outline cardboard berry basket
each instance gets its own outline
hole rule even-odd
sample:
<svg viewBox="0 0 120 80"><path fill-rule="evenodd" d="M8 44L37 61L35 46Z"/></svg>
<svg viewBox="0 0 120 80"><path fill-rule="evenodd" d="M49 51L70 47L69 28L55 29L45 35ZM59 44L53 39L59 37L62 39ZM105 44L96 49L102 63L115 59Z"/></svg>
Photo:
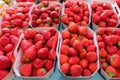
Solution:
<svg viewBox="0 0 120 80"><path fill-rule="evenodd" d="M87 4L89 11L89 23L88 21L87 25L84 26L89 26L89 25L91 22L91 7L89 1L83 0L85 1L81 0L67 0L66 1L62 3L61 14L61 21L65 29L66 28L67 28L69 24L67 26L66 24L62 22L62 18L64 14L65 10L65 3L68 1L72 2L73 3L77 1L79 2L82 1L86 4ZM77 23L79 26L83 26L79 23L81 22ZM74 16L74 13L73 14ZM83 17L84 17L84 16L83 15ZM74 17L73 18L74 20Z"/></svg>
<svg viewBox="0 0 120 80"><path fill-rule="evenodd" d="M99 53L97 41L96 34L93 32L95 31L93 31L88 27L86 27L89 33L90 31L92 33L94 38L93 37L94 44L96 47L97 61L96 59L97 69L95 70L96 71L90 74L92 75L88 76L82 76L83 74L82 72L82 75L78 76L69 76L69 73L71 72L68 72L68 75L66 75L62 72L61 67L60 59L61 51L61 47L63 40L61 35L61 37L60 41L59 54L57 57L58 59L58 68L61 74L68 79L74 79L72 80L77 79L89 79L95 75L99 69L100 65L99 64ZM68 28L64 29L64 30L68 31ZM82 28L84 27L79 27L79 29ZM69 54L68 54L69 56L71 55ZM82 58L85 59L85 58L86 57ZM80 62L82 60L81 58ZM70 61L66 62L69 63L69 62ZM64 53L63 55L65 55ZM70 69L68 70L70 71ZM72 33L71 32L71 34L72 34ZM79 35L79 34L78 33L78 35ZM64 45L64 44L63 43L63 45ZM69 59L70 59L70 58L69 57ZM70 65L71 65L71 64L70 63ZM78 63L78 65L79 65L79 64ZM82 70L83 72L83 69Z"/></svg>
<svg viewBox="0 0 120 80"><path fill-rule="evenodd" d="M53 68L52 68L43 76L22 76L19 69L20 69L20 66L24 63L21 62L21 58L23 54L22 49L21 51L21 47L18 53L15 53L16 56L17 54L17 58L14 65L13 64L13 69L15 73L16 76L22 79L28 80L32 79L30 80L43 79L47 80L49 77L50 76L54 73L55 64L56 60L56 59L55 57ZM60 34L56 28L52 28L40 27L36 27L38 28L33 28L33 30L34 30L41 33L48 30L53 29L57 31L57 39L56 46L57 44L56 48L55 46L52 47L56 49L56 55L58 55L59 39L60 35ZM25 39L24 34L21 35L21 40L23 40ZM15 47L18 48L20 47L20 43L21 41L19 42L19 46Z"/></svg>
<svg viewBox="0 0 120 80"><path fill-rule="evenodd" d="M115 13L117 16L118 19L119 15L118 17L119 13L117 13L117 12L115 8L115 5L113 5L113 1L112 0L92 0L91 3L93 3L95 1L97 3L106 2L110 4L111 8ZM97 25L92 21L91 20L92 24L92 29L95 30L100 26ZM118 27L119 23L119 18L118 21L116 25L116 26L113 27ZM112 26L108 26L106 27L110 27ZM91 7L91 9L92 9L92 8ZM91 15L92 17L92 14Z"/></svg>
<svg viewBox="0 0 120 80"><path fill-rule="evenodd" d="M53 27L58 28L60 21L60 14L61 10L60 12L61 7L61 3L57 1L50 1L52 2L47 2L48 4L47 8L45 5L45 7L40 5L43 4L41 5L45 4L43 3L44 4L40 3L34 6L31 12L30 19L30 27L33 27L31 28L36 27ZM54 11L56 11L58 13L58 17L57 17L54 18L50 16L52 14L50 13ZM40 13L47 13L47 18L42 19L41 16L42 14ZM54 8L56 9L52 8L55 10L50 10L50 8L49 7L53 5L53 6L56 5L57 6L59 3L60 7L56 7ZM56 19L57 18L57 23L52 20L55 19ZM35 13L34 9L40 10L38 11L36 11ZM37 17L32 15L36 15L39 17L35 18ZM44 10L46 9L49 11ZM49 17L49 21L48 19ZM39 19L41 20L38 20Z"/></svg>
<svg viewBox="0 0 120 80"><path fill-rule="evenodd" d="M100 62L100 74L105 78L105 80L120 80L120 77L118 77L119 75L116 74L120 74L117 72L118 69L116 67L114 67L111 65L111 63L110 63L112 61L110 56L110 60L109 60L110 62L107 61L107 58L108 58L107 56L103 58L103 57L100 57L101 60L102 58L104 59L105 58L106 61L105 62L104 61L103 62ZM116 73L115 76L111 77L108 75L108 73L105 71L107 67L107 66L112 66L116 70ZM118 30L119 28L111 28L111 27L109 27L105 29L111 30L116 32L115 30ZM100 28L99 28L95 31L97 33L96 35L98 34L99 35L100 34L102 36L102 34L100 33ZM111 70L111 72L112 74L109 75L111 75L114 74L114 71ZM117 53L111 54L111 56L115 54L119 54L116 52ZM106 46L110 46L106 44L105 41L104 42ZM99 53L100 53L100 49L103 49L99 47ZM107 66L104 65L104 64L101 63L105 63L106 64L107 63ZM110 55L110 53L107 52L108 55ZM105 51L108 51L106 50L106 47L104 48L105 49ZM102 29L101 29L101 32L102 32ZM117 33L117 35L120 33ZM105 69L102 68L104 67ZM115 46L115 44L113 46ZM117 76L116 78L115 76ZM118 48L119 51L119 48ZM114 34L115 35L115 33ZM109 32L110 33L110 32ZM104 35L104 34L103 34ZM108 36L108 35L107 35ZM98 40L98 39L97 39ZM101 41L100 41L101 42ZM99 42L98 43L99 43ZM101 53L102 54L102 53ZM101 56L101 55L100 55ZM114 57L113 57L114 58ZM114 60L114 59L113 60ZM113 73L112 73L113 72Z"/></svg>

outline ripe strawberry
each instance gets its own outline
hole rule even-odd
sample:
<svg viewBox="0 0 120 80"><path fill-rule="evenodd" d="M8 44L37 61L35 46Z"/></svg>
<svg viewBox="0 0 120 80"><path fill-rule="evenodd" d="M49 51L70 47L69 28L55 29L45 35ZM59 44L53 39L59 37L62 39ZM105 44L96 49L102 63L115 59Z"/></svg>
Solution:
<svg viewBox="0 0 120 80"><path fill-rule="evenodd" d="M70 47L69 50L69 54L72 56L77 56L78 54L76 50L74 48Z"/></svg>
<svg viewBox="0 0 120 80"><path fill-rule="evenodd" d="M52 48L53 46L53 41L55 40L55 36L54 36L50 37L50 38L47 42L47 47Z"/></svg>
<svg viewBox="0 0 120 80"><path fill-rule="evenodd" d="M97 69L97 63L90 63L89 65L89 69L92 73L96 71Z"/></svg>
<svg viewBox="0 0 120 80"><path fill-rule="evenodd" d="M96 52L88 52L86 55L86 60L89 62L95 62L97 60L97 56ZM94 57L93 58L93 56L94 56Z"/></svg>
<svg viewBox="0 0 120 80"><path fill-rule="evenodd" d="M68 55L69 55L69 46L62 44L61 47L60 52L61 50L61 54Z"/></svg>
<svg viewBox="0 0 120 80"><path fill-rule="evenodd" d="M47 72L45 68L41 68L37 70L36 76L44 76Z"/></svg>
<svg viewBox="0 0 120 80"><path fill-rule="evenodd" d="M119 49L115 46L106 46L107 52L112 55L113 53L114 55L117 51Z"/></svg>
<svg viewBox="0 0 120 80"><path fill-rule="evenodd" d="M83 70L81 66L76 64L74 66L73 64L70 68L70 72L72 76L80 76L81 75Z"/></svg>
<svg viewBox="0 0 120 80"><path fill-rule="evenodd" d="M87 52L84 48L82 51L82 52L79 53L79 57L82 59L86 56Z"/></svg>
<svg viewBox="0 0 120 80"><path fill-rule="evenodd" d="M32 64L30 63L25 63L27 64L22 64L20 67L20 72L22 76L31 76L32 72Z"/></svg>
<svg viewBox="0 0 120 80"><path fill-rule="evenodd" d="M68 16L62 16L62 21L64 24L68 24L69 22Z"/></svg>
<svg viewBox="0 0 120 80"><path fill-rule="evenodd" d="M56 58L56 51L53 49L51 49L48 54L48 59L55 60Z"/></svg>
<svg viewBox="0 0 120 80"><path fill-rule="evenodd" d="M93 14L92 15L92 19L95 24L99 22L100 20L100 16L99 16L95 13Z"/></svg>
<svg viewBox="0 0 120 80"><path fill-rule="evenodd" d="M41 59L36 58L33 62L34 63L32 63L34 68L38 69L43 67L44 65L44 61Z"/></svg>
<svg viewBox="0 0 120 80"><path fill-rule="evenodd" d="M83 76L90 76L92 74L90 70L88 69L84 69L83 72Z"/></svg>
<svg viewBox="0 0 120 80"><path fill-rule="evenodd" d="M42 41L38 41L35 45L37 51L43 47L43 45Z"/></svg>
<svg viewBox="0 0 120 80"><path fill-rule="evenodd" d="M117 75L116 69L114 67L110 66L108 66L105 71L107 72L107 73L111 78Z"/></svg>
<svg viewBox="0 0 120 80"><path fill-rule="evenodd" d="M45 64L45 67L47 71L49 71L53 68L54 64L55 63L51 60L47 60Z"/></svg>
<svg viewBox="0 0 120 80"><path fill-rule="evenodd" d="M98 45L100 49L103 48L105 48L105 43L103 41L99 41L101 42L98 42Z"/></svg>
<svg viewBox="0 0 120 80"><path fill-rule="evenodd" d="M10 72L7 70L0 70L0 80L3 80L4 77L8 75L7 74Z"/></svg>
<svg viewBox="0 0 120 80"><path fill-rule="evenodd" d="M10 62L11 60L13 64L15 61L15 59L13 51L9 51L11 52L6 53L6 55L10 60Z"/></svg>
<svg viewBox="0 0 120 80"><path fill-rule="evenodd" d="M102 69L105 70L107 68L108 64L108 63L105 62L101 64Z"/></svg>
<svg viewBox="0 0 120 80"><path fill-rule="evenodd" d="M52 34L48 31L44 31L43 33L43 37L45 41L46 40L50 39L51 35Z"/></svg>
<svg viewBox="0 0 120 80"><path fill-rule="evenodd" d="M43 35L41 34L36 34L34 38L34 39L35 44L36 42L41 41L44 43Z"/></svg>
<svg viewBox="0 0 120 80"><path fill-rule="evenodd" d="M106 22L102 21L101 20L98 24L99 27L106 27L107 26Z"/></svg>
<svg viewBox="0 0 120 80"><path fill-rule="evenodd" d="M0 56L3 56L4 54L4 52L0 51Z"/></svg>
<svg viewBox="0 0 120 80"><path fill-rule="evenodd" d="M62 38L65 39L70 39L71 35L70 37L70 32L66 30L63 30L62 33Z"/></svg>
<svg viewBox="0 0 120 80"><path fill-rule="evenodd" d="M107 51L103 48L101 48L100 51L100 57L106 57L107 55Z"/></svg>
<svg viewBox="0 0 120 80"><path fill-rule="evenodd" d="M86 49L88 53L89 52L95 52L96 50L96 46L94 45L88 45Z"/></svg>
<svg viewBox="0 0 120 80"><path fill-rule="evenodd" d="M25 52L28 48L32 46L32 44L27 40L22 40L20 46L23 52Z"/></svg>
<svg viewBox="0 0 120 80"><path fill-rule="evenodd" d="M77 15L74 15L74 21L77 23L81 21L81 17Z"/></svg>
<svg viewBox="0 0 120 80"><path fill-rule="evenodd" d="M70 43L70 39L64 39L62 43L62 44L69 45Z"/></svg>
<svg viewBox="0 0 120 80"><path fill-rule="evenodd" d="M25 38L31 38L35 36L36 32L32 29L31 30L30 28L26 30L24 34L25 34Z"/></svg>
<svg viewBox="0 0 120 80"><path fill-rule="evenodd" d="M48 14L46 13L42 13L41 16L42 19L46 19L48 16Z"/></svg>
<svg viewBox="0 0 120 80"><path fill-rule="evenodd" d="M7 69L10 65L10 59L6 56L0 56L0 69Z"/></svg>
<svg viewBox="0 0 120 80"><path fill-rule="evenodd" d="M3 34L8 33L10 33L11 32L9 28L2 28L2 32Z"/></svg>
<svg viewBox="0 0 120 80"><path fill-rule="evenodd" d="M92 32L88 32L86 36L88 39L93 39L94 37Z"/></svg>
<svg viewBox="0 0 120 80"><path fill-rule="evenodd" d="M113 27L115 27L117 25L118 21L114 19L109 19L108 22L108 26Z"/></svg>
<svg viewBox="0 0 120 80"><path fill-rule="evenodd" d="M69 27L69 31L73 33L79 32L78 31L79 29L77 24L73 22L72 22L67 26Z"/></svg>
<svg viewBox="0 0 120 80"><path fill-rule="evenodd" d="M87 38L84 38L83 40L82 38L83 46L86 47L89 45L89 40Z"/></svg>
<svg viewBox="0 0 120 80"><path fill-rule="evenodd" d="M72 2L68 0L68 1L65 2L65 7L67 8L71 7L73 3Z"/></svg>
<svg viewBox="0 0 120 80"><path fill-rule="evenodd" d="M120 29L117 29L115 32L116 35L120 36Z"/></svg>
<svg viewBox="0 0 120 80"><path fill-rule="evenodd" d="M87 27L82 27L78 29L80 30L79 31L80 35L82 35L86 36L88 32L88 31Z"/></svg>
<svg viewBox="0 0 120 80"><path fill-rule="evenodd" d="M80 60L79 57L75 56L71 57L70 57L68 62L70 65L79 64Z"/></svg>
<svg viewBox="0 0 120 80"><path fill-rule="evenodd" d="M83 47L83 42L81 41L76 40L73 44L73 48L80 52L82 51Z"/></svg>
<svg viewBox="0 0 120 80"><path fill-rule="evenodd" d="M120 63L119 62L120 60L120 56L117 54L115 54L111 56L110 60L110 64L114 67L120 67Z"/></svg>
<svg viewBox="0 0 120 80"><path fill-rule="evenodd" d="M43 48L39 49L37 53L37 57L43 59L47 58L49 52L48 48Z"/></svg>
<svg viewBox="0 0 120 80"><path fill-rule="evenodd" d="M77 5L73 7L73 11L76 13L79 13L80 11L80 7Z"/></svg>
<svg viewBox="0 0 120 80"><path fill-rule="evenodd" d="M61 54L60 57L60 63L63 64L68 62L69 61L69 57L65 55Z"/></svg>
<svg viewBox="0 0 120 80"><path fill-rule="evenodd" d="M86 59L82 59L80 62L81 67L85 69L88 67L88 61Z"/></svg>
<svg viewBox="0 0 120 80"><path fill-rule="evenodd" d="M4 47L4 51L7 52L11 51L13 48L13 44L8 44Z"/></svg>
<svg viewBox="0 0 120 80"><path fill-rule="evenodd" d="M65 63L61 65L61 70L64 74L68 74L68 73L70 69L70 64L66 63Z"/></svg>
<svg viewBox="0 0 120 80"><path fill-rule="evenodd" d="M12 44L16 45L18 41L18 37L13 35L10 35L10 40Z"/></svg>
<svg viewBox="0 0 120 80"><path fill-rule="evenodd" d="M0 44L4 46L10 42L9 38L8 38L4 36L3 35L0 39Z"/></svg>
<svg viewBox="0 0 120 80"><path fill-rule="evenodd" d="M99 28L96 30L96 34L101 35L105 33L105 28Z"/></svg>

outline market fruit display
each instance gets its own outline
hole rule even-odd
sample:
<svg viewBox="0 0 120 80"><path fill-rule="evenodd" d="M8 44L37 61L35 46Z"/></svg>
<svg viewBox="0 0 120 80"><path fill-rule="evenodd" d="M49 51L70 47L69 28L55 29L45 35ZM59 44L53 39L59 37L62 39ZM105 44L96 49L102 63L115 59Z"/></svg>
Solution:
<svg viewBox="0 0 120 80"><path fill-rule="evenodd" d="M114 10L114 8L112 8L112 4L111 4L108 2L95 2L95 1L91 3L92 11L92 21L95 25L93 26L97 25L99 27L116 27L118 23L118 18L117 14Z"/></svg>
<svg viewBox="0 0 120 80"><path fill-rule="evenodd" d="M22 31L23 30L16 29L18 28L11 29L7 28L3 28L2 30L1 28L0 35L0 80L2 80L10 71L14 62L15 62L14 51L15 48L19 39L19 36Z"/></svg>
<svg viewBox="0 0 120 80"><path fill-rule="evenodd" d="M42 2L35 6L32 11L31 15L32 19L32 22L31 23L33 27L52 27L50 26L54 27L57 27L59 23L60 8L60 6L61 6L59 2L54 2L42 1Z"/></svg>
<svg viewBox="0 0 120 80"><path fill-rule="evenodd" d="M120 62L120 29L118 28L98 28L96 31L98 42L99 50L100 54L100 58L101 68L112 78L116 78L120 77L120 68L119 70L120 65L119 60Z"/></svg>
<svg viewBox="0 0 120 80"><path fill-rule="evenodd" d="M90 19L90 11L88 3L85 1L77 1L67 0L64 4L64 8L62 12L62 23L66 25L68 25L72 22L73 22L79 25L84 26L88 25L90 21L89 17Z"/></svg>
<svg viewBox="0 0 120 80"><path fill-rule="evenodd" d="M15 0L18 2L35 2L37 0Z"/></svg>
<svg viewBox="0 0 120 80"><path fill-rule="evenodd" d="M6 10L6 14L3 16L1 26L3 28L7 27L11 28L20 27L18 28L23 28L28 27L29 21L30 21L29 14L30 8L32 7L33 3L28 2L26 3L19 3L17 7L13 8L15 7L11 7Z"/></svg>
<svg viewBox="0 0 120 80"><path fill-rule="evenodd" d="M60 70L64 75L69 76L91 76L98 68L99 67L97 61L98 58L96 50L97 50L97 46L96 48L93 38L94 39L93 33L94 34L88 27L78 27L78 25L77 24L72 22L72 24L71 22L67 29L63 30L61 34L62 34L62 39L60 47L60 51L59 60Z"/></svg>
<svg viewBox="0 0 120 80"><path fill-rule="evenodd" d="M47 28L42 31L36 31L37 29L36 30L29 28L24 32L24 37L21 42L20 45L22 55L20 59L20 63L22 63L19 67L19 68L18 72L19 71L21 76L26 76L30 77L35 76L44 76L54 68L54 66L56 58L56 50L58 39L58 33L56 29L54 28L47 29ZM39 30L41 30L40 28Z"/></svg>

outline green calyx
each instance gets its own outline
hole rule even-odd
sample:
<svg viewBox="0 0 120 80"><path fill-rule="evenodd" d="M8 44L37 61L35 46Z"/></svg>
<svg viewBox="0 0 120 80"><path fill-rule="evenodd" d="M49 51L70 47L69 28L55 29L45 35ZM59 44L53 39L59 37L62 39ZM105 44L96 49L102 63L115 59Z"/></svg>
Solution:
<svg viewBox="0 0 120 80"><path fill-rule="evenodd" d="M112 63L114 59L114 56L111 56L110 61L110 63Z"/></svg>
<svg viewBox="0 0 120 80"><path fill-rule="evenodd" d="M111 71L110 71L106 73L108 73L108 74L111 78L115 76L115 73Z"/></svg>

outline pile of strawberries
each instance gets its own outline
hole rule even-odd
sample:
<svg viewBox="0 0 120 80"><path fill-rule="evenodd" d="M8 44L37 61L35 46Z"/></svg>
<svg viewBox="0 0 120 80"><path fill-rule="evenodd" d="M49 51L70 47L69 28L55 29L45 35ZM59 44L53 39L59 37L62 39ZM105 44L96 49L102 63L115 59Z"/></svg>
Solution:
<svg viewBox="0 0 120 80"><path fill-rule="evenodd" d="M99 49L100 55L100 61L101 67L111 78L114 77L120 77L120 29L118 28L98 28L96 31L98 42Z"/></svg>
<svg viewBox="0 0 120 80"><path fill-rule="evenodd" d="M65 25L69 25L72 21L73 22L82 26L85 26L89 23L90 11L88 7L88 3L84 1L75 1L73 2L69 0L66 1L64 7L65 5L65 9L64 12L62 16L62 21Z"/></svg>
<svg viewBox="0 0 120 80"><path fill-rule="evenodd" d="M62 31L62 41L60 49L60 57L59 55L60 59L59 61L60 65L60 69L62 72L63 73L67 76L90 76L96 71L98 67L97 62L98 57L96 51L97 48L96 47L94 43L94 37L92 31L87 27L81 27L79 28L77 24L73 23L69 23L71 24L67 27L69 28Z"/></svg>
<svg viewBox="0 0 120 80"><path fill-rule="evenodd" d="M7 27L12 28L19 27L20 28L24 28L28 26L30 20L29 16L29 12L31 7L33 4L33 3L28 2L26 3L19 3L17 7L13 8L14 7L11 7L6 10L6 14L3 16L3 20L1 24L2 29L3 28Z"/></svg>
<svg viewBox="0 0 120 80"><path fill-rule="evenodd" d="M97 25L99 26L97 27L116 27L118 23L118 17L114 10L112 9L112 5L108 2L98 2L98 3L94 1L94 2L91 3L92 11L92 22Z"/></svg>
<svg viewBox="0 0 120 80"><path fill-rule="evenodd" d="M47 73L52 69L54 68L55 61L56 57L56 49L58 38L58 34L57 30L52 28L53 29L49 29L42 32L40 31L36 31L33 29L30 28L28 29L24 32L24 37L25 37L21 42L20 47L23 53L21 57L21 61L22 65L21 65L19 70L22 76L30 76L28 77L35 76L43 76Z"/></svg>
<svg viewBox="0 0 120 80"><path fill-rule="evenodd" d="M31 15L32 19L32 23L31 23L33 27L52 27L50 26L55 27L59 24L59 20L60 8L60 3L56 2L55 3L51 3L47 1L42 1L42 2L35 6L32 11Z"/></svg>
<svg viewBox="0 0 120 80"><path fill-rule="evenodd" d="M0 33L0 80L2 80L10 71L15 60L14 55L14 50L19 39L19 35L21 34L21 30L14 28L16 29L3 28Z"/></svg>

